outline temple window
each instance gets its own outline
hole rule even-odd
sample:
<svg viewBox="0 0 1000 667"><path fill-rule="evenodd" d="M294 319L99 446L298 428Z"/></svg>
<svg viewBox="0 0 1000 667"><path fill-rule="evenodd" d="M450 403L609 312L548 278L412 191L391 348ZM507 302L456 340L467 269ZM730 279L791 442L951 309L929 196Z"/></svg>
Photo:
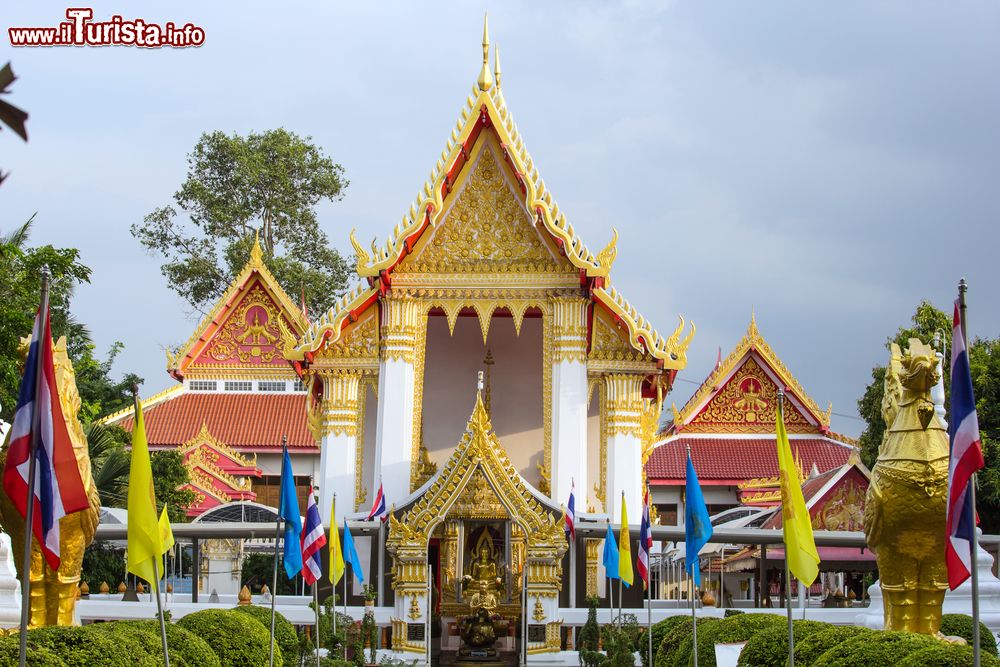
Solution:
<svg viewBox="0 0 1000 667"><path fill-rule="evenodd" d="M249 392L253 390L253 381L224 381L224 390L228 392Z"/></svg>
<svg viewBox="0 0 1000 667"><path fill-rule="evenodd" d="M265 392L283 392L287 390L286 382L282 381L258 381L258 391Z"/></svg>
<svg viewBox="0 0 1000 667"><path fill-rule="evenodd" d="M293 386L293 391L298 391L302 392L307 391L304 382L300 379L295 379Z"/></svg>
<svg viewBox="0 0 1000 667"><path fill-rule="evenodd" d="M192 380L188 382L190 391L216 391L218 388L218 384L216 381L200 380Z"/></svg>

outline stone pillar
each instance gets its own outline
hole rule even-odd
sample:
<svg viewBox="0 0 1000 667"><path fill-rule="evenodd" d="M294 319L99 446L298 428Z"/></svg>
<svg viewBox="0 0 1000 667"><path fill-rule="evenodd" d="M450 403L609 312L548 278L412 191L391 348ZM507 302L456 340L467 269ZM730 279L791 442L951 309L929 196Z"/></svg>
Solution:
<svg viewBox="0 0 1000 667"><path fill-rule="evenodd" d="M426 648L431 639L425 629L430 611L430 602L428 595L426 543L407 543L398 547L393 555L395 600L391 621L392 627L392 651L407 653L406 660L426 655ZM411 628L415 631L412 636L408 632Z"/></svg>
<svg viewBox="0 0 1000 667"><path fill-rule="evenodd" d="M605 506L611 517L612 523L620 521L622 492L624 492L629 514L629 524L638 524L641 516L642 480L641 461L642 447L641 419L643 408L641 393L642 374L607 374L603 379L605 384L606 460L606 489Z"/></svg>
<svg viewBox="0 0 1000 667"><path fill-rule="evenodd" d="M416 339L418 313L417 302L412 298L404 295L387 297L381 301L381 335L375 464L376 478L373 485L373 495L378 486L378 476L380 473L387 505L398 503L410 494L411 471L414 463L413 444L413 413L420 406L414 406Z"/></svg>
<svg viewBox="0 0 1000 667"><path fill-rule="evenodd" d="M523 612L528 616L529 636L531 632L531 626L545 626L544 640L528 641L529 664L538 660L532 659L533 655L559 652L561 644L562 617L559 610L559 595L562 571L559 562L562 552L558 552L555 556L548 545L528 545L525 564L528 569L527 594L527 607Z"/></svg>
<svg viewBox="0 0 1000 667"><path fill-rule="evenodd" d="M330 522L331 501L335 492L337 499L337 516L333 518L333 525L339 525L346 514L354 513L357 467L357 450L360 373L355 370L323 370L316 371L322 384L322 399L319 407L318 434L321 439L319 479L314 480L320 489L319 509L324 522Z"/></svg>
<svg viewBox="0 0 1000 667"><path fill-rule="evenodd" d="M553 502L566 504L574 479L577 486L577 508L585 508L587 491L587 437L588 387L586 355L587 317L587 300L579 297L560 297L553 300L552 420L551 479L550 489Z"/></svg>

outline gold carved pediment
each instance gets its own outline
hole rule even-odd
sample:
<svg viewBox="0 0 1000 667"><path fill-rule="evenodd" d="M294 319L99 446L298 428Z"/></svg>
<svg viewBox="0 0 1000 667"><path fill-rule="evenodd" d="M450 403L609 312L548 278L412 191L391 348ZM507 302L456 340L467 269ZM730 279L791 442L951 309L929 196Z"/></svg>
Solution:
<svg viewBox="0 0 1000 667"><path fill-rule="evenodd" d="M377 363L379 351L379 333L377 309L371 308L366 314L339 337L335 343L324 347L316 354L316 358L361 361L373 361Z"/></svg>

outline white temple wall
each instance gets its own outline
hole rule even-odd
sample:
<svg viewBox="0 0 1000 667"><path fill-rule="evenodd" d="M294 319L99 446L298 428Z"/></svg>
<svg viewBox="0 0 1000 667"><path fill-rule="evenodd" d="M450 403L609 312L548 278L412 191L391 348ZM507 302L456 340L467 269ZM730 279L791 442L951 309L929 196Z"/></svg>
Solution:
<svg viewBox="0 0 1000 667"><path fill-rule="evenodd" d="M441 467L452 454L463 433L474 404L477 372L485 369L483 362L488 347L491 351L495 362L491 369L491 416L494 429L515 467L532 484L538 484L539 474L536 465L543 461L543 448L542 319L525 317L518 337L510 317L493 317L486 346L483 342L480 325L477 317L458 317L454 333L450 337L446 317L428 317L423 397L423 438L432 460Z"/></svg>
<svg viewBox="0 0 1000 667"><path fill-rule="evenodd" d="M358 507L358 511L369 509L377 488L376 455L376 443L378 400L376 393L376 385L362 382L362 388L366 392L365 403L363 443L363 460L361 482L361 492L364 499Z"/></svg>
<svg viewBox="0 0 1000 667"><path fill-rule="evenodd" d="M603 463L600 456L601 422L600 413L600 391L596 386L592 392L588 408L587 427L587 463L588 477L586 485L578 486L576 501L576 512L585 512L588 506L593 506L598 512L603 509L594 492L595 485L599 485L601 478L601 470Z"/></svg>

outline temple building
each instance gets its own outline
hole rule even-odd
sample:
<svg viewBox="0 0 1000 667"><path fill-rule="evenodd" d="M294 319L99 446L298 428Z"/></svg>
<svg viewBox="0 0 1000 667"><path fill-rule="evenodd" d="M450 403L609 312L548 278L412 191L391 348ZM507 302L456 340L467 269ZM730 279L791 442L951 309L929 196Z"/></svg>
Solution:
<svg viewBox="0 0 1000 667"><path fill-rule="evenodd" d="M830 429L831 405L824 412L807 393L760 333L754 316L747 331L731 353L717 365L680 410L673 406L672 415L650 455L646 467L653 500L663 525L684 525L683 496L686 459L689 450L711 516L739 507L760 507L773 506L778 488L778 467L775 431L779 390L784 396L784 420L793 454L800 470L800 478L814 477L842 467L853 456L857 457L857 442Z"/></svg>

